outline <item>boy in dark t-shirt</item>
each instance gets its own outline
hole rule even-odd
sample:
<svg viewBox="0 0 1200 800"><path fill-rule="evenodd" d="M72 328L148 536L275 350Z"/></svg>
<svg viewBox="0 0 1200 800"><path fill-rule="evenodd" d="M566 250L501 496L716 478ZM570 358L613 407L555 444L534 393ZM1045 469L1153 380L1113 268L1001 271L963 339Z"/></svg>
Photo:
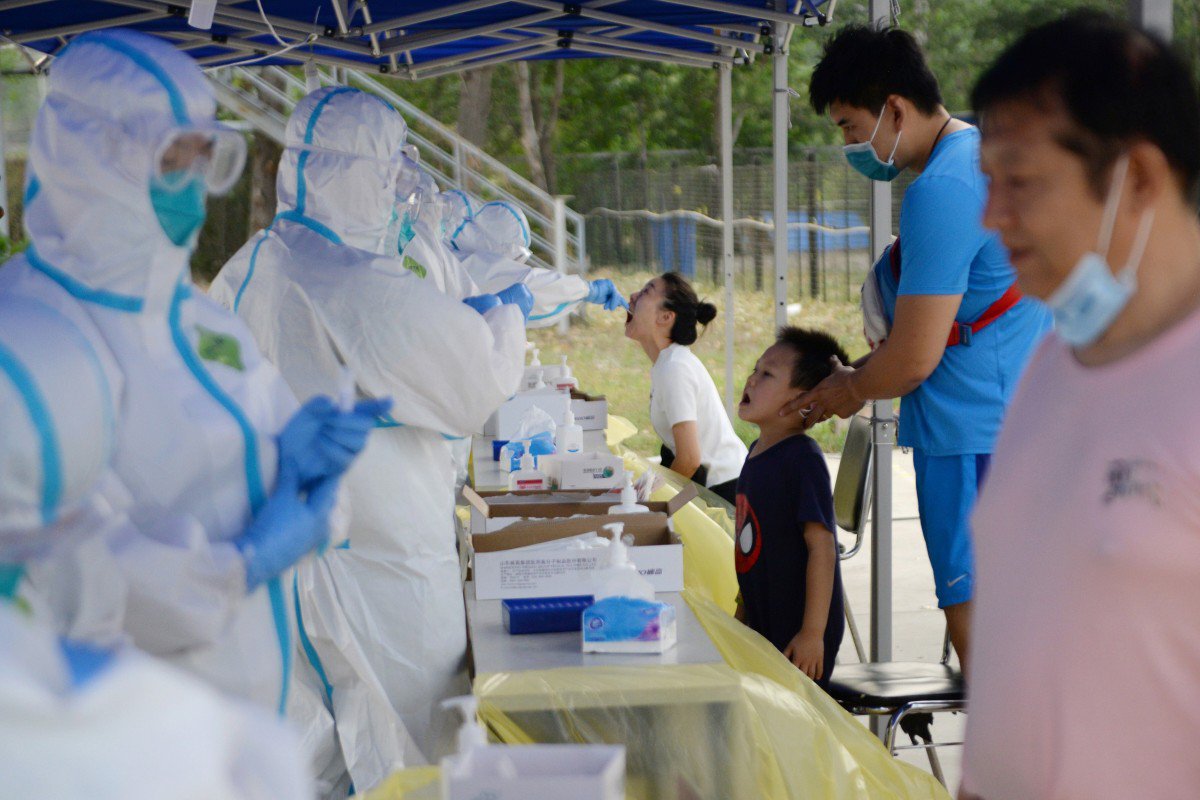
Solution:
<svg viewBox="0 0 1200 800"><path fill-rule="evenodd" d="M780 329L776 342L762 354L746 383L739 409L739 418L758 425L761 437L753 444L737 484L735 562L740 590L737 617L768 640L819 686L827 686L844 631L843 605L830 476L818 444L802 432L802 420L795 415L778 416L782 406L830 374L832 356L848 362L845 352L832 337L820 332L787 327Z"/></svg>

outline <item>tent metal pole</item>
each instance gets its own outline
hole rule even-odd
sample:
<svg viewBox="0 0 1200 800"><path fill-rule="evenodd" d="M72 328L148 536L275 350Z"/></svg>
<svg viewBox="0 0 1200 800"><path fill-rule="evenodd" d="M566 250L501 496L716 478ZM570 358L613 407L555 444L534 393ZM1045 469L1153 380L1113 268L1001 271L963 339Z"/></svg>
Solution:
<svg viewBox="0 0 1200 800"><path fill-rule="evenodd" d="M732 65L722 64L719 68L719 92L722 230L722 242L724 285L725 325L725 389L724 396L727 413L733 419L735 411L734 367L735 317L734 288L733 167L732 94Z"/></svg>
<svg viewBox="0 0 1200 800"><path fill-rule="evenodd" d="M6 155L6 140L4 132L4 104L0 102L0 213L4 213L0 218L0 234L8 238L10 234L10 208L8 200L9 190Z"/></svg>
<svg viewBox="0 0 1200 800"><path fill-rule="evenodd" d="M477 60L433 70L422 70L419 63L411 69L412 79L423 79L452 74L489 65L503 63L526 57L552 52L558 49L555 44L547 44L523 51L510 53L492 58Z"/></svg>
<svg viewBox="0 0 1200 800"><path fill-rule="evenodd" d="M1173 38L1173 0L1128 0L1130 20L1143 29L1156 34L1169 41Z"/></svg>
<svg viewBox="0 0 1200 800"><path fill-rule="evenodd" d="M872 403L873 479L871 569L870 654L872 662L891 661L893 657L893 528L892 462L896 431L892 400L880 400ZM892 228L892 206L891 183L872 181L870 199L870 241L872 261L879 256L890 241ZM870 0L870 16L873 25L887 25L891 20L890 0ZM886 719L872 717L872 730L882 738L886 727Z"/></svg>
<svg viewBox="0 0 1200 800"><path fill-rule="evenodd" d="M773 39L776 47L772 55L773 77L772 124L773 136L773 216L775 323L777 328L787 324L788 220L788 144L787 139L789 120L788 57L782 43L786 37L786 25L775 23Z"/></svg>

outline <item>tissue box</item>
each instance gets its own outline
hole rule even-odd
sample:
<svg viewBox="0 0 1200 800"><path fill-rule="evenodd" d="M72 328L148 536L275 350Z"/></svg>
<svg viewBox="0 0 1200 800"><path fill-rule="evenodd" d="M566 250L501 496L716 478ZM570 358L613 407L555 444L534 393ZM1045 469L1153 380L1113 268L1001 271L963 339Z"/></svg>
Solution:
<svg viewBox="0 0 1200 800"><path fill-rule="evenodd" d="M451 756L442 761L442 800L564 800L625 800L625 748L621 745L534 745L510 746L493 745L472 750L465 756Z"/></svg>
<svg viewBox="0 0 1200 800"><path fill-rule="evenodd" d="M597 602L583 612L582 652L615 653L662 653L673 647L676 641L676 617L674 605L622 597L609 597Z"/></svg>
<svg viewBox="0 0 1200 800"><path fill-rule="evenodd" d="M520 392L504 402L484 423L483 434L500 439L512 439L518 432L523 414L532 406L537 406L546 412L557 425L565 418L565 412L570 408L571 398L565 393L552 390L539 390L528 392Z"/></svg>

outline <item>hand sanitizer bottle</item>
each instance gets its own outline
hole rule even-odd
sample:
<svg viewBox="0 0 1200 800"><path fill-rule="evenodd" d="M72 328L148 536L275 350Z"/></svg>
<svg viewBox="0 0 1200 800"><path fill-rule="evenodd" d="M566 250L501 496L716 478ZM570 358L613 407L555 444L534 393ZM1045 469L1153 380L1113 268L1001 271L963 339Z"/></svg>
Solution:
<svg viewBox="0 0 1200 800"><path fill-rule="evenodd" d="M525 448L520 460L520 469L511 472L509 476L509 489L513 491L529 491L544 490L550 487L545 473L535 468L533 456L531 452L531 443L528 439L523 442Z"/></svg>
<svg viewBox="0 0 1200 800"><path fill-rule="evenodd" d="M612 540L609 550L609 566L598 572L596 579L596 589L594 593L596 602L609 597L618 597L638 599L653 602L655 598L654 589L647 579L641 576L636 567L629 559L628 548L622 539L624 528L623 523L612 523L602 527L610 532Z"/></svg>
<svg viewBox="0 0 1200 800"><path fill-rule="evenodd" d="M637 503L637 493L633 485L633 472L625 470L625 484L621 491L621 503L608 508L608 514L622 514L649 513L649 507Z"/></svg>
<svg viewBox="0 0 1200 800"><path fill-rule="evenodd" d="M561 359L560 375L556 378L555 383L556 388L561 391L563 390L570 391L578 389L578 380L573 377L571 369L568 364L566 355L563 355Z"/></svg>
<svg viewBox="0 0 1200 800"><path fill-rule="evenodd" d="M582 453L583 435L582 427L575 423L573 412L568 406L564 414L563 424L557 427L555 438L555 446L558 453Z"/></svg>

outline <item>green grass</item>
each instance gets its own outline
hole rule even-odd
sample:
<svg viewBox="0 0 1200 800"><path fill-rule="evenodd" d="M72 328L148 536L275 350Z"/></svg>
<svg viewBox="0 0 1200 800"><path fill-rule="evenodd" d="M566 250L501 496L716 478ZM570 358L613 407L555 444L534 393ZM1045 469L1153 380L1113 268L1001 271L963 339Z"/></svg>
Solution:
<svg viewBox="0 0 1200 800"><path fill-rule="evenodd" d="M639 345L623 336L624 313L610 313L588 305L585 320L575 320L564 338L553 328L530 331L530 339L539 347L542 364L555 364L564 353L584 391L608 396L610 412L630 419L640 430L626 445L642 455L657 455L660 443L649 422L650 363ZM744 381L758 357L774 340L773 297L766 293L739 289L735 294L735 395L740 396ZM799 314L793 314L790 323L825 330L837 337L853 359L867 352L861 329L861 316L857 302L826 302L805 299ZM695 285L700 295L718 307L718 317L692 348L711 373L719 391L724 398L724 300L722 288L700 281ZM818 425L811 433L826 451L840 451L844 438L843 422L835 421ZM599 269L591 277L610 277L625 296L641 287L654 273L612 273ZM747 445L757 437L757 427L736 419L735 430Z"/></svg>

